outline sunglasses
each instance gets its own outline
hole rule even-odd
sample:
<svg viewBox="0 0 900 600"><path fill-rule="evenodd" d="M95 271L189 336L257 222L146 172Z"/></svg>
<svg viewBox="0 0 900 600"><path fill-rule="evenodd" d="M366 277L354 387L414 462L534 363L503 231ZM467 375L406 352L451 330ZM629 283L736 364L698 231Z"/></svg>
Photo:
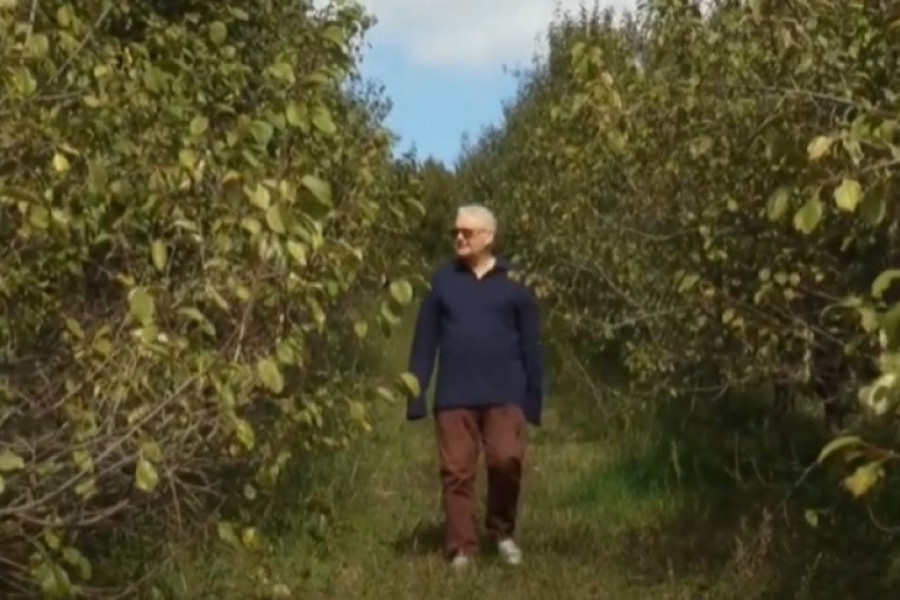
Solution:
<svg viewBox="0 0 900 600"><path fill-rule="evenodd" d="M481 229L463 228L455 227L450 229L451 236L455 239L462 234L463 239L469 240L477 233L485 231Z"/></svg>

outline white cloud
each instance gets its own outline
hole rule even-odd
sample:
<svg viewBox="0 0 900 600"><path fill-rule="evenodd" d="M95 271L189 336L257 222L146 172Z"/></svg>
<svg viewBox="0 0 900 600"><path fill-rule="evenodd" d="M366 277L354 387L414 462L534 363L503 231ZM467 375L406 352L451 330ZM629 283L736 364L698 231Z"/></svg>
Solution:
<svg viewBox="0 0 900 600"><path fill-rule="evenodd" d="M391 46L400 50L411 63L422 66L454 66L470 68L495 68L500 65L520 66L529 62L534 53L542 49L547 26L551 23L558 8L565 11L578 9L585 0L361 0L364 6L377 17L378 22L367 38L373 46L380 45ZM634 9L635 0L608 0L600 3L619 9ZM591 0L586 5L594 5Z"/></svg>

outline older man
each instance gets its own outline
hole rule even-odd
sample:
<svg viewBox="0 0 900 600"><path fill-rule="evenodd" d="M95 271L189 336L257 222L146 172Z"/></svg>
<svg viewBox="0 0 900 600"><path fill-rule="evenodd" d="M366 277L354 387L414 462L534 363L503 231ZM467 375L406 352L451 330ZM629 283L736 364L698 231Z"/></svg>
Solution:
<svg viewBox="0 0 900 600"><path fill-rule="evenodd" d="M530 289L508 277L510 265L492 252L497 223L489 209L475 204L459 208L452 231L457 259L433 273L430 290L420 306L408 369L421 382L422 394L408 401L407 418L415 421L426 417L425 391L431 378L436 352L440 354L434 405L446 526L446 548L455 568L467 567L478 549L475 515L475 480L480 446L484 448L488 473L486 529L506 564L519 565L522 553L513 538L526 444L526 422L538 427L541 418L543 369L539 335L539 314L536 300Z"/></svg>

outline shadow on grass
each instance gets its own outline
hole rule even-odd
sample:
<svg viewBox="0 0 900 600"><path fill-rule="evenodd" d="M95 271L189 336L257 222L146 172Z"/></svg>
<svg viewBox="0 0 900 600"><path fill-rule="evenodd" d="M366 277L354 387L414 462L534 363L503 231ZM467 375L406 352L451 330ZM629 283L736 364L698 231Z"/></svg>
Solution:
<svg viewBox="0 0 900 600"><path fill-rule="evenodd" d="M412 526L409 530L401 532L393 543L393 549L398 555L408 557L441 554L444 548L444 525L442 521L437 519L421 519Z"/></svg>

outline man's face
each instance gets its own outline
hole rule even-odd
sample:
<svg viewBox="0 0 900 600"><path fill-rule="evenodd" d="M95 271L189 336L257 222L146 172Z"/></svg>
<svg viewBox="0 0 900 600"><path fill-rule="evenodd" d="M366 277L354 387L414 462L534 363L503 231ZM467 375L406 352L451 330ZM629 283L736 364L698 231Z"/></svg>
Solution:
<svg viewBox="0 0 900 600"><path fill-rule="evenodd" d="M460 258L472 258L482 255L493 241L493 232L488 229L485 223L478 219L469 215L459 215L456 219L452 232L456 254Z"/></svg>

